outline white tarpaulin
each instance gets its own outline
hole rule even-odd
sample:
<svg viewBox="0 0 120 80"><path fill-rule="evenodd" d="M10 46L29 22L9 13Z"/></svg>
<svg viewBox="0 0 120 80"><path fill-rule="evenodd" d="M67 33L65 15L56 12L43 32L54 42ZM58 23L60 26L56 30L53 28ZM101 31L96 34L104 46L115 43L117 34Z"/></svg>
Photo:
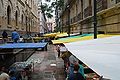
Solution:
<svg viewBox="0 0 120 80"><path fill-rule="evenodd" d="M113 37L98 39L83 41L76 42L70 43L66 43L65 45L68 50L75 56L80 60L87 65L93 70L101 76L104 76L102 77L114 80L119 80L120 78L120 36L115 36L117 37Z"/></svg>

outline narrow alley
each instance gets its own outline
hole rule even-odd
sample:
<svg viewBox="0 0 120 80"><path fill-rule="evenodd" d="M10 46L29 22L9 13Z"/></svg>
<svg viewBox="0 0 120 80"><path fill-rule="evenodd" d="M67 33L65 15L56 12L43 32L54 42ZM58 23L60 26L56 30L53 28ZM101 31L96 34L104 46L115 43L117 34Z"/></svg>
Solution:
<svg viewBox="0 0 120 80"><path fill-rule="evenodd" d="M34 69L32 73L32 79L30 80L65 80L64 69L64 67L63 60L57 57L57 52L54 45L48 45L48 50L46 51L36 51L36 53L35 53L31 56L29 60L32 59L30 60L34 60Z"/></svg>

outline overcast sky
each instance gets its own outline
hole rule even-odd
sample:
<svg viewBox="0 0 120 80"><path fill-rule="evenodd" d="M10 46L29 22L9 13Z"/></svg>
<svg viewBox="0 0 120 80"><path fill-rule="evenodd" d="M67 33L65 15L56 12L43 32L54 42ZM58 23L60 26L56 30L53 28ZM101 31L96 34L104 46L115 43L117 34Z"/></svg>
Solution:
<svg viewBox="0 0 120 80"><path fill-rule="evenodd" d="M55 1L55 0L51 0L51 1L51 2L47 2L45 1L47 0L42 0L42 4L43 3L51 4L53 2L52 1Z"/></svg>

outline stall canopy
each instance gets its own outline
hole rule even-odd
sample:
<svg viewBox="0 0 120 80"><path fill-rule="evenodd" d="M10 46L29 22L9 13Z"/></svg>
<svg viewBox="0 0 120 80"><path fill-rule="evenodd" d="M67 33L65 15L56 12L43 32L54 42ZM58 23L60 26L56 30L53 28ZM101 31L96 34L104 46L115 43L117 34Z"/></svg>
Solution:
<svg viewBox="0 0 120 80"><path fill-rule="evenodd" d="M46 47L47 43L46 42L44 43L12 43L0 45L0 49L25 49L30 48L28 49L38 48L42 48Z"/></svg>
<svg viewBox="0 0 120 80"><path fill-rule="evenodd" d="M54 37L56 38L67 37L69 35L66 33L61 33L59 34L58 34Z"/></svg>
<svg viewBox="0 0 120 80"><path fill-rule="evenodd" d="M45 37L55 37L57 34L61 34L59 32L57 33L49 33L42 35Z"/></svg>
<svg viewBox="0 0 120 80"><path fill-rule="evenodd" d="M78 41L89 40L94 38L93 34L82 34L84 35L75 36L64 38L63 38L56 40L52 40L53 44L67 43L74 42ZM98 38L102 38L106 37L117 36L115 35L108 35L101 34L97 35Z"/></svg>
<svg viewBox="0 0 120 80"><path fill-rule="evenodd" d="M84 34L80 35L72 36L64 38L60 38L57 40L65 40L72 39L79 38L87 36L93 36L93 34Z"/></svg>
<svg viewBox="0 0 120 80"><path fill-rule="evenodd" d="M120 36L113 36L115 37L111 37L98 39L83 41L74 42L70 43L66 43L65 45L68 50L75 56L80 60L87 65L94 71L101 76L103 76L105 78L113 80L119 80L120 78Z"/></svg>

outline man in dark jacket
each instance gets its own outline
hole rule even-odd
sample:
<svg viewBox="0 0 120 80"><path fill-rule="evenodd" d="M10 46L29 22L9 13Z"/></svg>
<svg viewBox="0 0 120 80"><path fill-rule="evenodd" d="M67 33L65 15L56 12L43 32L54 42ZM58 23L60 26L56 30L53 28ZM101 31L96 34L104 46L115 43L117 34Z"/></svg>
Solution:
<svg viewBox="0 0 120 80"><path fill-rule="evenodd" d="M8 35L6 31L4 30L2 34L3 42L4 43L8 42L7 41Z"/></svg>

